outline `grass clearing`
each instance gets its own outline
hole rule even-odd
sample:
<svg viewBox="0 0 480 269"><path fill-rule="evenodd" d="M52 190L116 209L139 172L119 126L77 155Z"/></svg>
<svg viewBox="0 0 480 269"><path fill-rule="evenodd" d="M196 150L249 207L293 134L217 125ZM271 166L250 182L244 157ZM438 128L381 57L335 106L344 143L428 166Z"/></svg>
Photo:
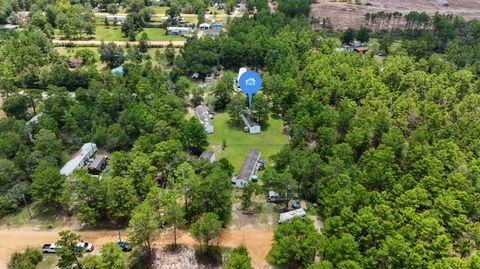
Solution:
<svg viewBox="0 0 480 269"><path fill-rule="evenodd" d="M25 225L32 225L44 230L49 229L55 228L63 224L59 217L58 219L54 215L44 214L37 212L35 204L30 204L28 206L33 216L31 220L27 207L23 207L20 211L6 216L0 220L0 225L6 225L9 227L19 227Z"/></svg>
<svg viewBox="0 0 480 269"><path fill-rule="evenodd" d="M53 254L47 255L49 254L44 254L43 256L43 260L35 267L38 269L48 269L55 268L56 265L58 260L57 255Z"/></svg>
<svg viewBox="0 0 480 269"><path fill-rule="evenodd" d="M109 26L101 25L97 24L96 27L95 40L112 41L128 41L126 37L124 37L121 31L121 26ZM143 33L147 34L150 41L181 41L186 39L180 36L167 35L165 29L161 28L144 28L144 30L137 35L137 41Z"/></svg>
<svg viewBox="0 0 480 269"><path fill-rule="evenodd" d="M271 161L269 161L269 157L278 153L284 145L288 144L288 137L283 132L283 122L279 119L274 119L270 118L268 130L262 129L261 134L253 134L245 133L243 129L230 127L229 122L230 116L226 113L220 113L215 116L213 121L214 125L214 133L208 135L209 149L214 151L218 160L223 157L227 158L235 167L237 173L238 172L249 149L252 147L258 148L261 152L261 158L268 160L268 165L271 165ZM222 150L222 143L225 138L227 146L225 150Z"/></svg>
<svg viewBox="0 0 480 269"><path fill-rule="evenodd" d="M158 6L157 5L149 7L154 11L154 14L159 14L163 16L165 16L166 12L169 8L170 7L164 6Z"/></svg>

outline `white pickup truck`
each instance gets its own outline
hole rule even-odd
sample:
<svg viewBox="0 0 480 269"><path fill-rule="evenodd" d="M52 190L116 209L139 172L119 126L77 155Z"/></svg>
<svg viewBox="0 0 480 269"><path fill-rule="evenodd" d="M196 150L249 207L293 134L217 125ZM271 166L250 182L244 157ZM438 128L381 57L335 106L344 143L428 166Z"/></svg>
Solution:
<svg viewBox="0 0 480 269"><path fill-rule="evenodd" d="M58 245L57 246L54 242L53 244L47 244L43 245L42 250L43 253L56 253L56 251L60 248L62 247Z"/></svg>

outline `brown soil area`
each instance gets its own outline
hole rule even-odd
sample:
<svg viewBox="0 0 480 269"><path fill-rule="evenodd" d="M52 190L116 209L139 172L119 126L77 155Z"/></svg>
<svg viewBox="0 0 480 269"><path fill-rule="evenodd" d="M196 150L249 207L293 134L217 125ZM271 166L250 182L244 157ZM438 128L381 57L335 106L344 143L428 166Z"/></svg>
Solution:
<svg viewBox="0 0 480 269"><path fill-rule="evenodd" d="M334 2L327 0L317 0L317 3L312 5L312 16L321 18L330 17L332 21L333 28L338 29L345 29L349 27L355 28L359 28L364 21L364 15L367 13L374 13L382 11L387 12L393 12L397 11L406 14L412 11L424 11L429 14L433 14L437 12L444 14L452 14L461 16L467 19L480 18L480 0L449 0L449 6L445 6L441 4L445 0L402 0L398 1L384 0L361 0L362 5L349 4L345 2Z"/></svg>
<svg viewBox="0 0 480 269"><path fill-rule="evenodd" d="M6 228L0 229L0 269L6 269L9 258L14 252L21 251L27 247L41 248L43 244L58 241L58 233L62 230L68 228L62 228L42 231L29 227L11 228ZM222 236L218 243L223 246L230 247L236 247L243 243L249 250L255 268L271 268L265 260L267 254L271 247L273 235L271 230L258 228L232 229L228 228L223 231ZM117 241L117 231L76 231L84 241L94 244L95 248L93 254L99 254L99 250L103 244ZM160 232L155 241L155 245L159 246L173 243L173 234L170 230ZM195 240L189 236L186 231L178 231L177 243L193 246L192 245L196 244ZM125 236L125 231L123 231L121 236Z"/></svg>

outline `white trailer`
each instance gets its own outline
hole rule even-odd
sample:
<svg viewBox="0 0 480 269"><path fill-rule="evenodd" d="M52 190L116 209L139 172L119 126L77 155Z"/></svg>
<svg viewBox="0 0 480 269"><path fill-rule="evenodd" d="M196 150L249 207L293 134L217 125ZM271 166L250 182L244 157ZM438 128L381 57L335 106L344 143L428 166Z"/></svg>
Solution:
<svg viewBox="0 0 480 269"><path fill-rule="evenodd" d="M278 222L279 224L285 222L285 221L289 221L296 217L302 218L302 219L307 215L304 209L302 208L294 210L284 213L280 214L279 220Z"/></svg>
<svg viewBox="0 0 480 269"><path fill-rule="evenodd" d="M96 144L92 143L85 143L79 151L77 151L70 161L69 161L61 168L60 173L61 174L65 176L67 176L71 174L75 169L84 167L89 160L93 157L97 150L97 148Z"/></svg>

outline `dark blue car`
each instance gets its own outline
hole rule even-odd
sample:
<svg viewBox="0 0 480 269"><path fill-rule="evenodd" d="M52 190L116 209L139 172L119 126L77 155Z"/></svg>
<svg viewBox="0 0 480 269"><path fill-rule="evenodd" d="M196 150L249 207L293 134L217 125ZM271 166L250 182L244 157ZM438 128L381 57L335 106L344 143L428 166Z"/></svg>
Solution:
<svg viewBox="0 0 480 269"><path fill-rule="evenodd" d="M132 249L132 247L130 243L121 241L116 243L118 244L117 245L122 248L122 251L127 252L131 251Z"/></svg>

